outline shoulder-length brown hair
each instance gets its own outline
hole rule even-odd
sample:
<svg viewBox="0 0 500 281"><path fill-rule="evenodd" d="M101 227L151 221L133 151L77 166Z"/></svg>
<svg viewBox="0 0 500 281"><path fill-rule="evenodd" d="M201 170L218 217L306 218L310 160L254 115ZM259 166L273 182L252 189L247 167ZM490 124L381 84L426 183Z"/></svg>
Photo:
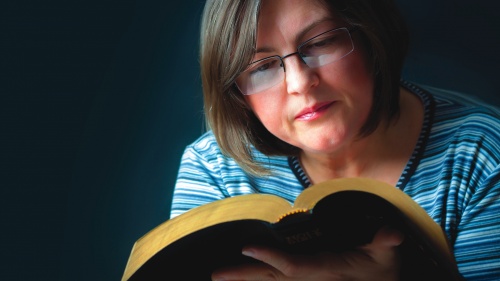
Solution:
<svg viewBox="0 0 500 281"><path fill-rule="evenodd" d="M231 157L244 169L251 174L260 175L269 173L252 157L252 146L267 155L280 155L289 156L298 155L298 148L282 141L270 133L254 114L235 85L235 79L247 66L253 57L256 41L257 24L261 0L207 0L203 13L200 38L200 59L204 101L204 107L207 129L212 130L223 153ZM401 71L408 48L408 36L406 26L393 0L321 0L334 16L339 18L357 30L371 66L374 77L374 101L369 117L359 133L360 136L366 136L373 132L383 120L389 121L399 115L399 88Z"/></svg>

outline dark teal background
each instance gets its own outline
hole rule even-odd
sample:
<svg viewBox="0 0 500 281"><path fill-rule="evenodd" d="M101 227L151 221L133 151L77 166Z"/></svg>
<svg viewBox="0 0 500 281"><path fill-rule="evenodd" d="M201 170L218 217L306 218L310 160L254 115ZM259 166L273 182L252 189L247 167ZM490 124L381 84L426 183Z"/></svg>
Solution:
<svg viewBox="0 0 500 281"><path fill-rule="evenodd" d="M13 0L0 3L0 184L1 238L2 242L0 280L119 280L134 241L168 217L171 192L183 147L201 134L203 129L202 102L197 53L199 16L204 1L116 0L38 1ZM500 43L500 21L496 14L500 5L493 1L419 1L399 0L412 32L412 48L404 72L405 77L423 83L468 92L496 104L500 104L499 92L497 87Z"/></svg>

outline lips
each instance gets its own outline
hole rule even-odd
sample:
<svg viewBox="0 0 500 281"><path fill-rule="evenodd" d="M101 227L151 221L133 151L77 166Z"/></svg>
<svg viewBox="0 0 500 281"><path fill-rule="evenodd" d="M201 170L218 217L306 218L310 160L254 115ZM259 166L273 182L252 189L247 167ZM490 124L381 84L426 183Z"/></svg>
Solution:
<svg viewBox="0 0 500 281"><path fill-rule="evenodd" d="M331 106L334 102L330 101L329 102L325 102L319 103L311 107L306 108L296 115L295 119L302 120L311 120L316 118L320 116L322 112L323 112Z"/></svg>

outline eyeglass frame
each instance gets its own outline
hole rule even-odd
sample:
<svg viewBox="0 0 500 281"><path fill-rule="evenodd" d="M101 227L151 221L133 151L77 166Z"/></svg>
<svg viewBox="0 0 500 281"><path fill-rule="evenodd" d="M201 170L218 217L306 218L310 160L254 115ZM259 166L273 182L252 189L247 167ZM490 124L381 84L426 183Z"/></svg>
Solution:
<svg viewBox="0 0 500 281"><path fill-rule="evenodd" d="M301 54L300 49L302 47L320 36L329 32L340 30L345 30L348 32L349 36L352 46L352 50L338 59L329 63L325 64L326 65L336 62L342 59L354 51L354 42L351 34L358 29L355 27L347 28L349 27L336 27L338 28L331 29L318 34L299 44L296 49L298 51L282 56L278 55L274 55L270 56L251 62L246 69L239 74L238 77L243 73L253 64L269 59L274 58L278 58L280 61L280 65L283 69L284 73L286 73L286 66L283 60L294 55L299 55L300 61L302 61L305 65L309 66ZM256 93L249 94L245 94L240 90L243 95L252 95ZM235 80L235 84L238 89L239 88ZM325 65L321 65L320 67Z"/></svg>

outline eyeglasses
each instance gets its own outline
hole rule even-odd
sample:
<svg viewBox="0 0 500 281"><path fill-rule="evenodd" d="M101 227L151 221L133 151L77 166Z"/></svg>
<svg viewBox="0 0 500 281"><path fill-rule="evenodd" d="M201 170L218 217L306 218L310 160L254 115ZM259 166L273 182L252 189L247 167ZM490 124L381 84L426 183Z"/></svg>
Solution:
<svg viewBox="0 0 500 281"><path fill-rule="evenodd" d="M259 93L272 87L281 82L285 79L286 68L283 60L294 55L298 55L302 62L311 68L317 68L338 61L351 53L354 49L353 42L351 36L352 31L345 27L341 27L327 31L313 37L298 46L296 52L283 56L276 55L255 61L249 64L248 68L239 75L236 80L236 84L240 91L245 95L250 95Z"/></svg>

